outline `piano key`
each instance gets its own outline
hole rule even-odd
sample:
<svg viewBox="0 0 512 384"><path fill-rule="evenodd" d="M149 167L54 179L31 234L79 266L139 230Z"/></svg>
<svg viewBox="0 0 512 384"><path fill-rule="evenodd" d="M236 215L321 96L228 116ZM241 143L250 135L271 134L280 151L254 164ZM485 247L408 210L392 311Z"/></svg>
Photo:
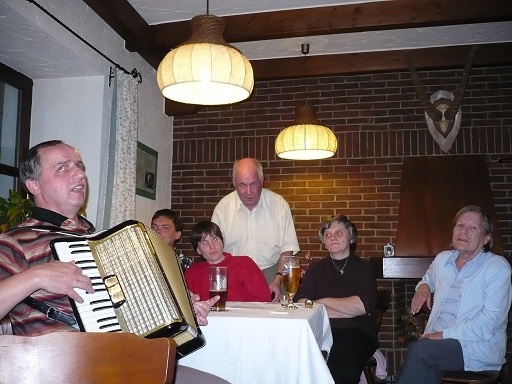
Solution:
<svg viewBox="0 0 512 384"><path fill-rule="evenodd" d="M85 311L81 312L80 317L81 318L83 322L90 323L97 322L98 320L116 317L115 313L113 309L114 308L106 308L100 311L94 311L89 309L91 308L89 308ZM117 323L117 318L116 321Z"/></svg>
<svg viewBox="0 0 512 384"><path fill-rule="evenodd" d="M108 328L121 330L120 325L116 317L108 316L100 316L98 317L90 317L84 318L80 317L83 327L86 332L106 332L107 327Z"/></svg>
<svg viewBox="0 0 512 384"><path fill-rule="evenodd" d="M95 301L108 300L109 305L112 305L110 298L108 294L105 290L101 291L96 291L95 293L91 294L81 294L79 293L81 297L84 301L83 303L76 303L77 305L82 306L93 305L92 302Z"/></svg>
<svg viewBox="0 0 512 384"><path fill-rule="evenodd" d="M119 326L119 322L112 308L108 310L104 310L99 312L89 311L80 313L80 319L84 327L87 332L94 329L99 330L101 325L109 324L113 324Z"/></svg>
<svg viewBox="0 0 512 384"><path fill-rule="evenodd" d="M75 305L82 319L87 312L90 311L96 310L96 312L101 308L108 308L112 316L115 316L112 303L106 289L89 294L84 290L77 288L75 290L85 302L81 303L75 302Z"/></svg>
<svg viewBox="0 0 512 384"><path fill-rule="evenodd" d="M86 332L108 332L112 331L117 332L121 332L121 328L117 322L113 322L109 323L89 323L86 329Z"/></svg>

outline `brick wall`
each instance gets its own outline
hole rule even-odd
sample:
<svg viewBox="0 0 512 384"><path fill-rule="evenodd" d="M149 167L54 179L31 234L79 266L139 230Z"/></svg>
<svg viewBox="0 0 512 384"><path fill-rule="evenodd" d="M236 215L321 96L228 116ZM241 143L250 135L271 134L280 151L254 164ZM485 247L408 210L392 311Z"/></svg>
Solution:
<svg viewBox="0 0 512 384"><path fill-rule="evenodd" d="M340 147L333 158L317 161L289 161L278 158L274 151L274 142L279 132L293 121L295 106L304 102L304 79L257 82L250 100L232 106L206 108L193 116L177 117L174 122L174 154L172 168L172 208L180 211L186 223L184 238L178 246L188 256L194 255L189 244L187 233L195 222L210 218L214 207L221 197L232 191L231 178L232 162L243 157L256 157L262 161L266 179L265 186L281 194L290 204L302 250L309 251L314 258L326 255L316 236L318 225L325 216L340 213L347 214L357 226L360 234L358 253L362 257L381 256L383 244L394 241L400 194L402 161L407 156L443 155L438 146L431 137L408 72L384 73L307 79L307 102L315 107L318 119L334 131ZM512 157L512 67L473 68L463 103L461 128L450 154L482 154L486 156L497 214L506 255L512 258L512 164L497 163L499 158ZM400 316L406 301L408 288L403 282L383 281L384 285L392 284L394 294L391 313L386 315L383 330L381 340L393 354L397 352L396 340ZM420 71L420 77L429 95L441 89L454 92L462 74L462 70Z"/></svg>

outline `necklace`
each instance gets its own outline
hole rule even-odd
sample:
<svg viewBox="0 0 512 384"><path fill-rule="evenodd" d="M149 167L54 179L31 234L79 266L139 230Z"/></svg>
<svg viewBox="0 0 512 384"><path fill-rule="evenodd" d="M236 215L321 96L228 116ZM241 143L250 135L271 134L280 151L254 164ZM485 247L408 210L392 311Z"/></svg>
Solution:
<svg viewBox="0 0 512 384"><path fill-rule="evenodd" d="M340 268L335 264L334 259L335 258L330 257L333 265L337 271L338 271L340 276L344 274L344 270L347 264L349 257L348 255L345 259L345 261L342 268Z"/></svg>

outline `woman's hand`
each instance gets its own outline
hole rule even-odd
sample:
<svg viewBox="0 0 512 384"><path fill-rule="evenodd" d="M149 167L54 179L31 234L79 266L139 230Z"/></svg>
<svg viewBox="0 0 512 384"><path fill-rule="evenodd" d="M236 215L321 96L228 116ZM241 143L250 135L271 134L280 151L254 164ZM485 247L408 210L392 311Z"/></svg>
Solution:
<svg viewBox="0 0 512 384"><path fill-rule="evenodd" d="M438 340L443 339L443 332L433 332L435 333L425 334L420 338L432 339L433 340Z"/></svg>
<svg viewBox="0 0 512 384"><path fill-rule="evenodd" d="M430 289L428 284L422 283L418 288L412 299L411 304L411 314L414 315L418 313L421 309L424 303L426 303L428 309L431 309L431 304L432 299Z"/></svg>

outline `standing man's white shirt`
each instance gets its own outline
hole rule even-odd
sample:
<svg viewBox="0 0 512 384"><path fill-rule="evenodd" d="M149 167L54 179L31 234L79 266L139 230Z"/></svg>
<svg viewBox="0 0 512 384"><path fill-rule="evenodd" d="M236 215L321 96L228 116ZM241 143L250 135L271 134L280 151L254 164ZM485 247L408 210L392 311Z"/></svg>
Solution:
<svg viewBox="0 0 512 384"><path fill-rule="evenodd" d="M262 189L261 196L256 206L251 211L242 203L236 191L234 191L222 198L215 208L211 219L220 227L224 237L224 250L234 255L246 255L251 257L261 269L269 268L279 262L280 256L283 252L290 251L295 254L300 250L290 209L288 204L282 196L267 189Z"/></svg>

